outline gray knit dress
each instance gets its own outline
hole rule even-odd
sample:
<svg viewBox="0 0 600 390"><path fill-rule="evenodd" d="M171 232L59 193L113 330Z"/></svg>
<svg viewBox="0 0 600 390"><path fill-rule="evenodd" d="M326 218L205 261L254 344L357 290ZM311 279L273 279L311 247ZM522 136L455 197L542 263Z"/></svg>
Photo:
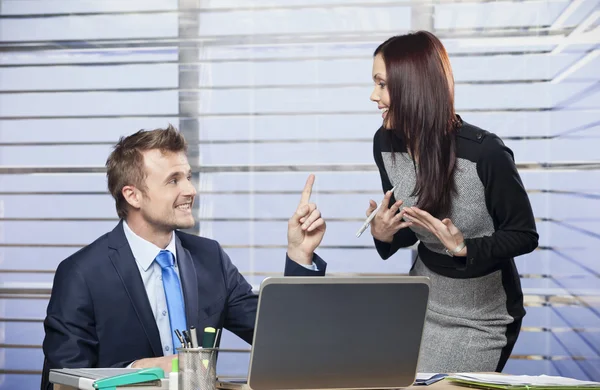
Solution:
<svg viewBox="0 0 600 390"><path fill-rule="evenodd" d="M419 240L418 255L410 271L410 275L428 276L432 282L418 368L419 372L489 372L502 370L518 337L522 318L525 314L519 276L514 263L514 257L532 251L537 247L538 237L530 203L514 163L512 153L497 136L461 121L462 125L456 134L457 160L454 178L456 189L449 214L437 218L450 218L464 236L467 249L467 257L448 257L442 243L430 232L415 225L399 231L391 244L375 240L376 247L381 257L388 260L399 248L411 246ZM397 200L403 200L403 206L409 207L417 204L418 199L412 195L416 180L415 164L408 154L401 140L382 128L374 136L374 157L380 172L384 192L396 186L391 205Z"/></svg>

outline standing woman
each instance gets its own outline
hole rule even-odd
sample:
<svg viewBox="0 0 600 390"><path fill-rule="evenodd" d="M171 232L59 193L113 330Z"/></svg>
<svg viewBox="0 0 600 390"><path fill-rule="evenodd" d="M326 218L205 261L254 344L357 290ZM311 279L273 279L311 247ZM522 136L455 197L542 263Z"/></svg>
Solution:
<svg viewBox="0 0 600 390"><path fill-rule="evenodd" d="M373 151L385 194L383 205L370 225L377 251L383 259L388 259L400 248L411 246L419 240L418 255L409 274L429 277L431 281L430 298L423 338L419 366L419 372L435 372L502 371L519 334L522 319L525 314L519 276L513 258L533 251L538 246L538 236L530 203L515 165L512 152L498 136L463 121L454 111L454 81L448 56L441 42L432 33L421 31L413 34L392 37L379 46L374 53L373 76L375 87L370 99L377 103L383 118L383 125L374 136ZM371 200L367 215L375 209L376 203Z"/></svg>

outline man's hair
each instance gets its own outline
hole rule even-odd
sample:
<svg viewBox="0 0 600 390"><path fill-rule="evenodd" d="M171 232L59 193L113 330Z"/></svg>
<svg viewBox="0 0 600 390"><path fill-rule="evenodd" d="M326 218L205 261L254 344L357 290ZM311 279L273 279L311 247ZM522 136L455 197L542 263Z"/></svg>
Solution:
<svg viewBox="0 0 600 390"><path fill-rule="evenodd" d="M129 185L138 188L144 195L146 190L145 181L147 174L144 167L144 160L142 152L158 149L162 152L187 152L187 142L179 131L169 124L166 129L142 130L126 137L121 137L106 161L108 188L116 203L116 208L119 218L126 219L128 212L128 204L122 193L122 188Z"/></svg>

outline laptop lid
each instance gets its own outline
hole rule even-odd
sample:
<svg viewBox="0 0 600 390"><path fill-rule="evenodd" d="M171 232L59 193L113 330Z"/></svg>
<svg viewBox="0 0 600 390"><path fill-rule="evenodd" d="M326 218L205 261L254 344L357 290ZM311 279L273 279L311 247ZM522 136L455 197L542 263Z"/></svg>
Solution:
<svg viewBox="0 0 600 390"><path fill-rule="evenodd" d="M401 277L356 277L348 278L326 277L275 277L265 279L261 285L248 379L248 386L254 390L385 388L394 388L411 386L415 379L430 287L428 278L405 276Z"/></svg>

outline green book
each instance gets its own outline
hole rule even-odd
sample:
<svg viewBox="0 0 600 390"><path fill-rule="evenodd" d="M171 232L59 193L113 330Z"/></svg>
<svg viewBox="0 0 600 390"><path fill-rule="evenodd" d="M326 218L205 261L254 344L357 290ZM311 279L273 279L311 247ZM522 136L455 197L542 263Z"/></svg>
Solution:
<svg viewBox="0 0 600 390"><path fill-rule="evenodd" d="M160 384L160 380L165 378L164 371L160 368L157 367L153 368L142 369L136 372L126 373L119 375L96 380L93 385L94 389L103 390L117 390L117 387L144 383L149 385L152 381L155 384Z"/></svg>

